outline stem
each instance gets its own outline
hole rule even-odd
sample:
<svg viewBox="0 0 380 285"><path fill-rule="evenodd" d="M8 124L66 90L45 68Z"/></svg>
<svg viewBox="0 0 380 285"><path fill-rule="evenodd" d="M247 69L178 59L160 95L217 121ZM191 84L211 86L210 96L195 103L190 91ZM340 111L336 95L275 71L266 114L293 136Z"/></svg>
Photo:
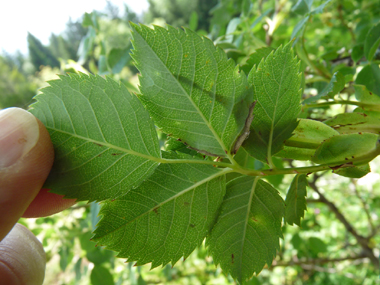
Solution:
<svg viewBox="0 0 380 285"><path fill-rule="evenodd" d="M304 110L305 109L310 108L320 108L333 105L339 104L354 105L364 109L368 108L369 110L380 111L380 105L376 104L362 103L362 102L346 100L334 100L336 101L321 102L323 103L307 104L303 105Z"/></svg>
<svg viewBox="0 0 380 285"><path fill-rule="evenodd" d="M205 160L183 159L160 159L160 163L181 163L204 164L212 165L214 166L227 167L231 169L231 171L251 176L266 176L282 174L307 174L320 171L330 170L336 168L341 168L357 166L369 163L372 160L377 156L380 155L380 146L379 146L367 154L353 159L343 160L328 164L323 164L315 166L302 167L290 168L283 168L260 170L255 170L244 168L236 164L232 164L228 163Z"/></svg>

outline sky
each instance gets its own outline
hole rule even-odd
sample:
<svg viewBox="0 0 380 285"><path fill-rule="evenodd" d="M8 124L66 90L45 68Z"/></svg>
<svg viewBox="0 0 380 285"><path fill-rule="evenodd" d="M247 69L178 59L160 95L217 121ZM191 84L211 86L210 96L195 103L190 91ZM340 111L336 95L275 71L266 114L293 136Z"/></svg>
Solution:
<svg viewBox="0 0 380 285"><path fill-rule="evenodd" d="M107 0L67 0L63 1L43 0L0 0L0 54L3 50L9 53L13 53L19 50L26 55L27 51L27 33L29 32L38 38L44 44L48 44L51 33L59 34L64 30L70 17L75 21L79 18L86 12L90 13L94 10L101 10L106 7ZM147 0L112 0L111 2L122 8L119 10L123 11L123 3L127 4L130 9L136 13L139 14L148 9L148 4Z"/></svg>

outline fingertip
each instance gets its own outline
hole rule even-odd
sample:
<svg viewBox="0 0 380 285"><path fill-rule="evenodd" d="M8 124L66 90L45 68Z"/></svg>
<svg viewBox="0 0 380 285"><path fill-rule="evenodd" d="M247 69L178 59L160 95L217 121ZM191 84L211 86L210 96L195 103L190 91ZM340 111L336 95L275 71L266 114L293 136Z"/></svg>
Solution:
<svg viewBox="0 0 380 285"><path fill-rule="evenodd" d="M22 216L23 217L28 218L45 217L59 212L68 208L76 203L76 199L66 199L62 196L54 193L49 192L49 189L41 189L37 195Z"/></svg>
<svg viewBox="0 0 380 285"><path fill-rule="evenodd" d="M46 262L46 256L41 243L38 240L29 230L20 224L16 224L6 237L0 242L0 284L12 285L35 284L35 285L42 284L44 279Z"/></svg>

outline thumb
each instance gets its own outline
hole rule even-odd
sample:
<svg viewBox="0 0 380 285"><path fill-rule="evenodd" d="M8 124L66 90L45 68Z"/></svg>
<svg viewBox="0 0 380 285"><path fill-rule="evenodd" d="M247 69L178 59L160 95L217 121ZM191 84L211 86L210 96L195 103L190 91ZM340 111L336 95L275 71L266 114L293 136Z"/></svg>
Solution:
<svg viewBox="0 0 380 285"><path fill-rule="evenodd" d="M27 111L17 108L10 108L0 111L0 241L9 232L17 221L23 214L40 190L49 172L53 162L54 154L49 135L43 124Z"/></svg>

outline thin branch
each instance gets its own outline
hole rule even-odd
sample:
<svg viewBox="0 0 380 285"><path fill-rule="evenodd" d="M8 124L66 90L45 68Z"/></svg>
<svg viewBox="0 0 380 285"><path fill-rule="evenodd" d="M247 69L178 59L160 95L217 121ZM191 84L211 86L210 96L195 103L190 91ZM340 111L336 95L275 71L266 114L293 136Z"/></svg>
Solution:
<svg viewBox="0 0 380 285"><path fill-rule="evenodd" d="M273 261L273 263L271 267L284 266L305 265L310 265L321 264L339 262L349 260L355 260L369 258L369 257L364 251L359 254L354 256L349 256L338 258L325 258L305 259L299 259L296 257L289 261Z"/></svg>
<svg viewBox="0 0 380 285"><path fill-rule="evenodd" d="M357 188L357 184L355 179L351 179L351 181L354 186L355 195L356 195L361 202L363 209L364 210L367 217L368 222L370 227L371 233L371 235L374 234L375 230L375 227L371 216L368 209L368 205L361 195L360 194Z"/></svg>
<svg viewBox="0 0 380 285"><path fill-rule="evenodd" d="M318 178L318 175L315 175L313 181L308 184L315 192L319 194L321 202L327 205L332 212L334 213L337 218L344 226L348 232L352 234L358 243L362 248L367 257L369 258L376 268L380 267L379 259L375 256L373 250L369 245L369 239L359 234L356 230L347 219L335 205L334 203L330 201L321 193L316 185L316 182Z"/></svg>

